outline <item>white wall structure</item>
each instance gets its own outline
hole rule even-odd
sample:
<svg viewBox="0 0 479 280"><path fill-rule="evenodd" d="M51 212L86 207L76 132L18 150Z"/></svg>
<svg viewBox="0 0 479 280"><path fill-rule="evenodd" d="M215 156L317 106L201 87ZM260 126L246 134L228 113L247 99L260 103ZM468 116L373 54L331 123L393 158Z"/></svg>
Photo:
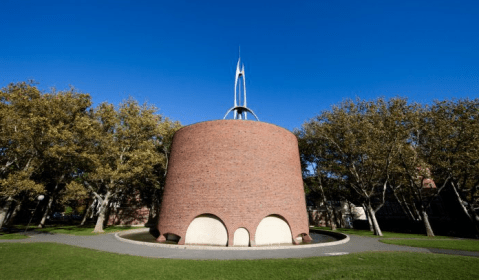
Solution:
<svg viewBox="0 0 479 280"><path fill-rule="evenodd" d="M265 245L278 244L292 244L292 235L291 230L289 226L284 219L276 216L267 216L260 222L256 230L255 237L255 242L257 246Z"/></svg>
<svg viewBox="0 0 479 280"><path fill-rule="evenodd" d="M234 246L249 246L249 241L250 237L249 236L249 232L244 228L239 228L235 231L234 236L234 243L233 241Z"/></svg>
<svg viewBox="0 0 479 280"><path fill-rule="evenodd" d="M355 220L367 220L367 217L365 212L363 208L364 207L358 207L353 205L351 208L350 212Z"/></svg>
<svg viewBox="0 0 479 280"><path fill-rule="evenodd" d="M228 237L226 228L220 219L213 215L200 215L193 220L190 224L186 232L185 240L185 244L192 244L211 245L226 246Z"/></svg>

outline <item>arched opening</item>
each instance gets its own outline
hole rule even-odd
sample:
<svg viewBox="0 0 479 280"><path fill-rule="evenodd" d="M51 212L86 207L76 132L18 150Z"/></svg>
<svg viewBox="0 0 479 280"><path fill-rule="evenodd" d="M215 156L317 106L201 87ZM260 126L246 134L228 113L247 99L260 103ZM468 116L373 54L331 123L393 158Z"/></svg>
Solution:
<svg viewBox="0 0 479 280"><path fill-rule="evenodd" d="M178 243L178 242L181 238L181 237L175 234L169 233L166 236L166 240L171 242Z"/></svg>
<svg viewBox="0 0 479 280"><path fill-rule="evenodd" d="M186 232L185 240L185 244L211 245L226 246L228 239L226 227L223 223L217 216L209 214L204 214L196 217L190 224Z"/></svg>
<svg viewBox="0 0 479 280"><path fill-rule="evenodd" d="M298 234L295 238L296 244L306 243L310 243L312 240L312 238L308 235L310 234L304 233L300 233L302 234Z"/></svg>
<svg viewBox="0 0 479 280"><path fill-rule="evenodd" d="M276 215L271 215L262 219L258 226L256 230L255 237L255 242L256 246L278 244L292 244L292 235L291 230L289 226L285 220L281 217Z"/></svg>
<svg viewBox="0 0 479 280"><path fill-rule="evenodd" d="M249 234L248 230L245 228L239 228L235 231L234 236L233 246L249 246L250 237Z"/></svg>
<svg viewBox="0 0 479 280"><path fill-rule="evenodd" d="M312 239L308 233L303 233L301 234L302 238L302 242L305 243L311 243L312 241Z"/></svg>
<svg viewBox="0 0 479 280"><path fill-rule="evenodd" d="M298 234L295 238L296 241L300 243L303 241L303 234Z"/></svg>

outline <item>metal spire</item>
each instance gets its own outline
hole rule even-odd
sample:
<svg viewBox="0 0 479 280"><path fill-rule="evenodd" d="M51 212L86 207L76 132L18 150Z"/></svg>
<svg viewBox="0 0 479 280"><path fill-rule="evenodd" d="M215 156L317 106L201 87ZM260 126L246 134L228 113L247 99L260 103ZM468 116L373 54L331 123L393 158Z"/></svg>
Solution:
<svg viewBox="0 0 479 280"><path fill-rule="evenodd" d="M228 110L223 119L225 119L229 112L233 111L234 115L234 119L247 119L247 113L251 114L259 121L258 117L255 114L251 109L247 108L246 89L244 63L240 70L240 54L237 64L235 77L234 100L234 107ZM241 106L241 84L240 77L242 79L244 102Z"/></svg>

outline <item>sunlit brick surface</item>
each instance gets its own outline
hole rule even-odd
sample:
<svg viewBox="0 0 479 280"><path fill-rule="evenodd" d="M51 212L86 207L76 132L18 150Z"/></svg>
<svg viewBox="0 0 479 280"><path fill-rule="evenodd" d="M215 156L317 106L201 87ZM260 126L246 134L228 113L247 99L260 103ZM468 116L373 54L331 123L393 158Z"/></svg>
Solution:
<svg viewBox="0 0 479 280"><path fill-rule="evenodd" d="M159 241L164 240L164 235L171 233L181 237L179 244L184 244L186 232L191 222L199 215L210 214L217 216L226 226L228 237L228 246L232 246L235 231L242 227L248 231L251 245L255 246L254 238L258 225L262 219L270 215L277 215L284 218L291 228L292 238L309 231L300 165L298 147L296 137L290 132L280 127L271 124L253 121L237 120L218 120L199 123L182 128L174 136L169 163L168 172L158 227L161 234Z"/></svg>

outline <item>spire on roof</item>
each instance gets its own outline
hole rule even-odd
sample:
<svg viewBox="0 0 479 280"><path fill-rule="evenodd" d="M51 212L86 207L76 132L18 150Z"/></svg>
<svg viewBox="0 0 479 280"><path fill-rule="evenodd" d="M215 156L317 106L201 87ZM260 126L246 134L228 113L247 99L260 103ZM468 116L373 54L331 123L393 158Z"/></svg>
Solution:
<svg viewBox="0 0 479 280"><path fill-rule="evenodd" d="M244 63L240 70L241 59L239 54L236 70L235 78L234 99L234 106L225 114L224 119L225 119L229 112L233 111L234 115L234 119L247 119L247 113L251 114L259 121L258 117L256 116L254 112L247 107L246 91L245 76ZM243 93L243 104L241 104L241 93ZM242 92L241 84L243 84L243 90Z"/></svg>

